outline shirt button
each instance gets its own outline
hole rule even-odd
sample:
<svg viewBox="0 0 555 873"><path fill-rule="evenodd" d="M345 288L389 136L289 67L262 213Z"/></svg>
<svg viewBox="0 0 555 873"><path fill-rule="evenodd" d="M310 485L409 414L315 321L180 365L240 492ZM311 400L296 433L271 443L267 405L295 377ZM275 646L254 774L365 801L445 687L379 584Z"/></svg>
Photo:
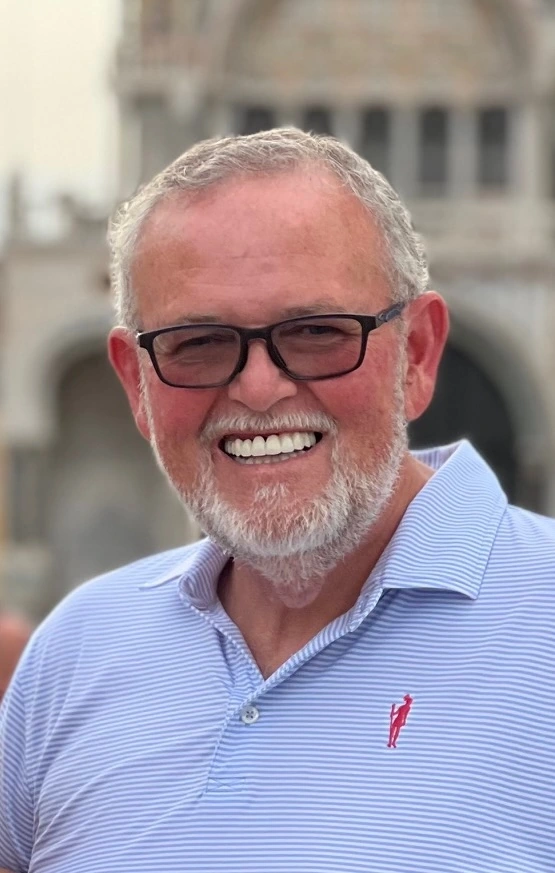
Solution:
<svg viewBox="0 0 555 873"><path fill-rule="evenodd" d="M260 716L260 712L255 706L249 705L244 708L241 713L241 719L244 724L249 725L254 724L258 720Z"/></svg>

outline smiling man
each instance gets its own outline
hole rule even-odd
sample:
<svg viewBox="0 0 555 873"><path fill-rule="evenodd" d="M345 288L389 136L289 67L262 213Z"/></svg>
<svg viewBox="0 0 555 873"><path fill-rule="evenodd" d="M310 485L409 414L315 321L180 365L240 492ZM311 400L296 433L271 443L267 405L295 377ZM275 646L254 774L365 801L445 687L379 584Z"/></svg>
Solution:
<svg viewBox="0 0 555 873"><path fill-rule="evenodd" d="M98 871L242 871L253 864L269 873L356 873L541 871L555 864L552 829L555 805L549 779L555 757L549 705L537 707L553 674L552 594L555 536L553 523L509 506L494 476L467 442L414 455L407 447L407 423L423 413L431 399L449 325L444 301L428 288L427 263L408 213L385 179L342 143L291 129L200 143L144 187L115 215L110 234L118 321L109 338L110 359L126 391L137 424L173 488L208 535L201 543L139 561L79 588L45 621L22 660L2 711L0 862L13 871L64 873Z"/></svg>

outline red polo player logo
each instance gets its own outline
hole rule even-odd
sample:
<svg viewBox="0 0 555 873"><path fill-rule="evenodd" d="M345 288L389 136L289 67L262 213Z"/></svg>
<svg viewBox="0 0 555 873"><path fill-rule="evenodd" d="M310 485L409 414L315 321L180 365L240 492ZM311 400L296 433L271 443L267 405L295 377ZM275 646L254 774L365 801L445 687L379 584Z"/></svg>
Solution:
<svg viewBox="0 0 555 873"><path fill-rule="evenodd" d="M390 715L390 724L388 748L397 748L396 744L401 730L405 725L414 699L408 694L404 696L404 703L398 705L392 704Z"/></svg>

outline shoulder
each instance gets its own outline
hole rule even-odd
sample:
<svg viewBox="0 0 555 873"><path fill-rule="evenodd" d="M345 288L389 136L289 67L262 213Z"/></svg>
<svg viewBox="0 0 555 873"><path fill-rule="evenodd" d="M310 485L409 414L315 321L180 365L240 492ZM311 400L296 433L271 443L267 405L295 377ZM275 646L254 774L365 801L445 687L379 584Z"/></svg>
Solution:
<svg viewBox="0 0 555 873"><path fill-rule="evenodd" d="M202 541L146 557L80 584L61 601L39 626L33 635L29 649L31 655L55 653L67 661L85 642L102 644L123 634L127 637L134 627L138 631L144 628L149 616L154 620L157 613L176 600L177 585L164 585L160 583L177 581L190 563L196 558L202 545ZM144 594L153 587L159 583L163 593L154 601Z"/></svg>
<svg viewBox="0 0 555 873"><path fill-rule="evenodd" d="M80 584L64 598L52 612L50 618L70 611L77 610L85 604L90 606L98 602L104 606L122 597L126 598L146 587L171 578L177 578L200 551L203 540L191 544L141 558L136 561L110 571Z"/></svg>
<svg viewBox="0 0 555 873"><path fill-rule="evenodd" d="M102 575L78 586L47 616L34 633L17 667L7 696L24 701L40 703L43 721L47 712L58 712L68 697L85 687L92 687L100 674L114 676L124 663L137 670L173 639L184 639L184 623L190 622L191 612L183 608L178 583L190 563L202 560L202 542L150 556Z"/></svg>
<svg viewBox="0 0 555 873"><path fill-rule="evenodd" d="M555 596L555 519L550 518L512 505L508 505L499 525L488 562L487 575L503 580L505 586L509 579L516 594L519 590L524 599L531 598L539 606L541 602L553 604Z"/></svg>
<svg viewBox="0 0 555 873"><path fill-rule="evenodd" d="M509 504L506 509L499 527L496 544L498 548L511 547L517 557L520 552L527 554L532 551L537 557L544 556L550 559L555 563L555 519Z"/></svg>

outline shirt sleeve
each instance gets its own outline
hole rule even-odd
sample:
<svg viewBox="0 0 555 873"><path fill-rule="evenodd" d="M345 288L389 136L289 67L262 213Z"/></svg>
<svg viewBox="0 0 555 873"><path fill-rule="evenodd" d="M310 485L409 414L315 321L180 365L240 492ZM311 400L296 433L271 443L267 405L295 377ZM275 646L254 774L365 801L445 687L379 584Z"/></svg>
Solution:
<svg viewBox="0 0 555 873"><path fill-rule="evenodd" d="M20 661L20 666L14 676L0 708L0 866L16 873L27 873L30 865L33 841L33 807L26 774L26 724L25 701L23 693L24 683L24 668Z"/></svg>

